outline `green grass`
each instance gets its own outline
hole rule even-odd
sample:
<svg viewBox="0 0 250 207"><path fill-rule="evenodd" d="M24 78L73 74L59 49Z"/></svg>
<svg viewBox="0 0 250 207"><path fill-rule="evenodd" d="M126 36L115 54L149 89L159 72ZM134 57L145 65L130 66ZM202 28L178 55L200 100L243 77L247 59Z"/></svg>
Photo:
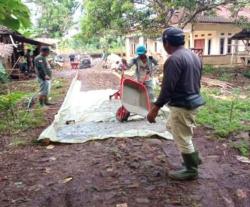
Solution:
<svg viewBox="0 0 250 207"><path fill-rule="evenodd" d="M231 141L230 146L238 150L242 156L248 157L250 154L250 141L248 140L240 140L236 142L232 142Z"/></svg>
<svg viewBox="0 0 250 207"><path fill-rule="evenodd" d="M42 126L44 126L45 122L45 118L44 113L46 113L44 109L37 104L36 103L35 108L30 111L27 111L27 101L37 90L37 82L33 80L25 82L19 83L14 84L10 86L11 92L7 94L0 95L0 134L7 134L11 135L13 134L17 134L24 131ZM59 100L66 92L66 86L67 80L61 78L53 80L51 95L53 101ZM22 92L18 90L23 89Z"/></svg>
<svg viewBox="0 0 250 207"><path fill-rule="evenodd" d="M222 81L227 81L227 82L232 80L233 76L233 74L231 73L221 72L221 75L217 78Z"/></svg>
<svg viewBox="0 0 250 207"><path fill-rule="evenodd" d="M12 135L13 134L17 134L28 129L32 129L38 127L39 127L45 124L44 114L44 110L41 108L37 108L29 112L24 109L20 109L16 110L14 115L8 114L5 115L9 117L4 120L2 119L0 123L0 134L8 134Z"/></svg>
<svg viewBox="0 0 250 207"><path fill-rule="evenodd" d="M237 133L237 132L250 130L249 122L250 120L250 114L249 105L250 99L240 99L237 94L233 94L235 95L229 99L224 100L220 98L217 90L211 90L204 88L202 93L206 101L206 105L199 110L197 117L197 122L202 125L210 127L214 129L216 134L220 137L226 137L233 133ZM217 95L219 97L213 97L213 95Z"/></svg>
<svg viewBox="0 0 250 207"><path fill-rule="evenodd" d="M215 67L212 65L204 65L203 70L203 74L206 75L212 75L216 77L216 79L223 81L227 81L227 82L231 81L234 77L235 71L234 73L234 68Z"/></svg>
<svg viewBox="0 0 250 207"><path fill-rule="evenodd" d="M209 65L204 65L203 69L203 73L206 74L211 74L215 72L217 70L213 67L215 66Z"/></svg>

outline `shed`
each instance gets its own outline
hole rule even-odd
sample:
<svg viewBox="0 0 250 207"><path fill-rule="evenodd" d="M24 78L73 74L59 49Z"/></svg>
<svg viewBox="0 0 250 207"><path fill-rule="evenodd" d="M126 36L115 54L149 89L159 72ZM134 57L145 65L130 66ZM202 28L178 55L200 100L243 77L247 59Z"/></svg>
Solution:
<svg viewBox="0 0 250 207"><path fill-rule="evenodd" d="M17 66L18 59L20 55L19 51L24 51L24 45L27 44L36 46L36 51L38 52L40 47L43 46L53 46L53 45L32 39L24 36L18 32L16 31L14 31L4 26L0 25L0 43L13 47L13 51L11 55L7 58L5 58L4 63L5 67L10 74L12 75L14 71L14 70Z"/></svg>
<svg viewBox="0 0 250 207"><path fill-rule="evenodd" d="M238 33L237 33L231 37L232 40L241 41L244 43L245 47L245 51L242 53L240 53L236 50L235 49L236 53L231 57L235 56L235 57L240 59L244 65L249 66L250 66L250 29L243 29L243 30ZM237 45L234 46L237 47Z"/></svg>

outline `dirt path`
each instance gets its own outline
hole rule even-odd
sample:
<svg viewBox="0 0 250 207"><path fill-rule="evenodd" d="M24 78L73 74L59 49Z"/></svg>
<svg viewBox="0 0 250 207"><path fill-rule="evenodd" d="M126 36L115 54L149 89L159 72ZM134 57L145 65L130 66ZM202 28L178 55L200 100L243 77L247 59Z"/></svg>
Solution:
<svg viewBox="0 0 250 207"><path fill-rule="evenodd" d="M0 153L0 206L5 207L9 206L14 207L114 207L167 207L178 206L189 207L201 206L210 207L246 207L250 206L250 169L249 165L238 162L235 157L237 153L230 148L226 142L220 141L213 141L211 133L208 129L196 128L194 141L204 160L200 170L200 180L189 182L180 182L172 181L166 176L167 172L180 162L180 156L173 142L153 138L149 139L138 138L128 139L110 139L102 141L89 142L84 144L64 145L54 145L54 148L31 144L16 148L7 148ZM80 77L83 81L82 89L86 90L117 86L119 80L106 73L101 75L99 68L80 71Z"/></svg>

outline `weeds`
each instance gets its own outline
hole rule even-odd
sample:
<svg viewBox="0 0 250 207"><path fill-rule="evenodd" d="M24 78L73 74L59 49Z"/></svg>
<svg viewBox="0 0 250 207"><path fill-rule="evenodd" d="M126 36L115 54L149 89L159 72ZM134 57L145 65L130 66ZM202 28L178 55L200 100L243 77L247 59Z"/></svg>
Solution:
<svg viewBox="0 0 250 207"><path fill-rule="evenodd" d="M246 140L241 140L237 142L232 142L231 141L230 146L238 150L242 156L248 157L250 154L250 142Z"/></svg>
<svg viewBox="0 0 250 207"><path fill-rule="evenodd" d="M5 95L1 95L0 98L0 114L2 118L0 124L0 133L3 133L14 134L21 130L25 130L29 128L33 128L40 125L43 121L43 110L38 108L30 112L26 111L26 110L23 106L23 101L27 97L28 93L18 92L12 92Z"/></svg>
<svg viewBox="0 0 250 207"><path fill-rule="evenodd" d="M203 73L205 74L209 74L214 73L216 69L211 65L204 65L203 69Z"/></svg>
<svg viewBox="0 0 250 207"><path fill-rule="evenodd" d="M238 93L234 92L234 95L230 98L224 100L215 96L214 91L209 89L205 88L202 93L206 101L206 106L201 108L197 116L197 122L202 125L208 126L214 129L216 134L221 137L226 137L233 132L246 131L250 129L250 127L247 123L250 119L249 103L249 99L240 99Z"/></svg>

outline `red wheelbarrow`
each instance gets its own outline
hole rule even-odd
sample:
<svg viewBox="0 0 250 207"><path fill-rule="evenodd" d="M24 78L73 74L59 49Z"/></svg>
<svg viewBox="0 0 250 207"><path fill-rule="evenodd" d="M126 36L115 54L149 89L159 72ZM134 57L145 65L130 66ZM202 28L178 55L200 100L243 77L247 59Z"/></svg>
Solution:
<svg viewBox="0 0 250 207"><path fill-rule="evenodd" d="M71 63L71 68L72 70L80 68L79 67L79 62L71 62L70 65Z"/></svg>
<svg viewBox="0 0 250 207"><path fill-rule="evenodd" d="M135 80L129 77L125 77L124 70L123 68L122 72L119 90L117 92L110 96L110 101L113 97L116 99L120 99L122 104L122 106L118 108L117 112L116 113L116 119L121 122L127 121L131 113L143 116L145 117L150 109L151 105L147 89L144 83L148 76L147 74L142 82L140 82Z"/></svg>

